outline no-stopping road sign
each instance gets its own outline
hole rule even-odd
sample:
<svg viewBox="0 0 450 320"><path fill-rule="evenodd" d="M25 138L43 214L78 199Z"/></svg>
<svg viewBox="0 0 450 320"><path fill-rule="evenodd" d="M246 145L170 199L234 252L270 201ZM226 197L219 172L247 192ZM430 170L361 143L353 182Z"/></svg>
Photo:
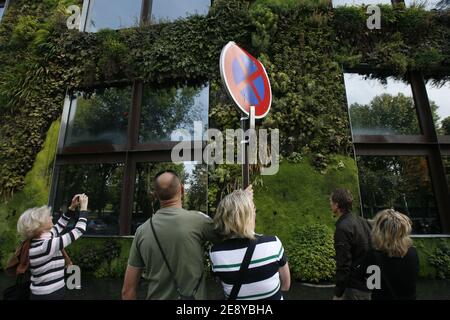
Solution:
<svg viewBox="0 0 450 320"><path fill-rule="evenodd" d="M220 70L222 79L229 94L237 106L244 114L249 115L251 105L255 107L255 118L260 119L266 116L269 112L272 101L272 95L270 83L267 73L262 63L255 58L243 49L233 42L230 42L223 48L220 59Z"/></svg>

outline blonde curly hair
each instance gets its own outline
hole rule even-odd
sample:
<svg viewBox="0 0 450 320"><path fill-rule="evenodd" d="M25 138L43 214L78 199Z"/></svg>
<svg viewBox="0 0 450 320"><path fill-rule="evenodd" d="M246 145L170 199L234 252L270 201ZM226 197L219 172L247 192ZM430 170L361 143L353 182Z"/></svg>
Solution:
<svg viewBox="0 0 450 320"><path fill-rule="evenodd" d="M390 257L403 257L407 254L408 250L412 245L412 240L410 236L412 228L412 223L409 217L392 209L387 209L377 213L375 217L372 221L373 228L371 237L373 247L376 249L386 253Z"/></svg>
<svg viewBox="0 0 450 320"><path fill-rule="evenodd" d="M251 239L255 238L254 232L255 228L255 213L254 204L244 190L237 190L223 198L218 206L214 219L215 228L222 237L226 239L234 237L238 237Z"/></svg>

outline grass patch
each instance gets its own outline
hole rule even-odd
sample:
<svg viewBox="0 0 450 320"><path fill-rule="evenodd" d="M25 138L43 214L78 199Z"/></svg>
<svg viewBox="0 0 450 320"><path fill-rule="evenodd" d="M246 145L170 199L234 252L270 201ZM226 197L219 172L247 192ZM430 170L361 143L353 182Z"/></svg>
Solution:
<svg viewBox="0 0 450 320"><path fill-rule="evenodd" d="M356 163L353 158L342 156L335 156L325 172L321 173L312 166L308 158L304 158L298 163L281 162L279 173L273 176L263 176L263 185L255 188L255 202L257 209L257 216L256 231L262 233L276 235L283 241L287 242L291 240L295 231L299 226L315 224L326 225L334 230L335 219L330 210L329 197L332 191L337 188L347 188L351 190L355 198L354 203L359 204L359 195ZM357 207L354 213L359 213L359 205Z"/></svg>
<svg viewBox="0 0 450 320"><path fill-rule="evenodd" d="M55 121L51 126L49 130L44 144L42 149L38 154L32 168L25 177L25 186L23 190L15 194L10 201L0 203L0 254L1 264L4 266L20 240L16 231L16 226L18 218L26 209L39 206L46 205L48 202L53 165L57 144L60 125L60 121Z"/></svg>

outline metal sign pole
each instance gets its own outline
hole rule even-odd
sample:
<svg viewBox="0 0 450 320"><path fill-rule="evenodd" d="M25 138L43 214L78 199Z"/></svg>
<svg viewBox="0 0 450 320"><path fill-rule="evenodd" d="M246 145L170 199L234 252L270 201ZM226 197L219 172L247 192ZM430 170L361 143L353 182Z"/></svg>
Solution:
<svg viewBox="0 0 450 320"><path fill-rule="evenodd" d="M242 173L243 189L245 189L249 186L250 182L249 171L249 157L248 152L251 132L246 137L245 134L248 130L255 130L255 107L251 105L249 115L248 117L241 117L241 127L244 133L243 141L241 141L242 147Z"/></svg>

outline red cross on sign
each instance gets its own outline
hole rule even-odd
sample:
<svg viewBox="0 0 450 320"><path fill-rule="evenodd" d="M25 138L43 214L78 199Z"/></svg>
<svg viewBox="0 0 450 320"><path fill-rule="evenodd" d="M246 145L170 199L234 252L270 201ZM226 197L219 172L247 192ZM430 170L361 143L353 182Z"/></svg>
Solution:
<svg viewBox="0 0 450 320"><path fill-rule="evenodd" d="M255 118L258 119L265 117L269 112L272 100L272 95L270 83L267 73L261 62L233 42L230 42L223 48L220 59L220 68L222 79L229 94L237 106L244 114L249 115L250 106L255 106Z"/></svg>

